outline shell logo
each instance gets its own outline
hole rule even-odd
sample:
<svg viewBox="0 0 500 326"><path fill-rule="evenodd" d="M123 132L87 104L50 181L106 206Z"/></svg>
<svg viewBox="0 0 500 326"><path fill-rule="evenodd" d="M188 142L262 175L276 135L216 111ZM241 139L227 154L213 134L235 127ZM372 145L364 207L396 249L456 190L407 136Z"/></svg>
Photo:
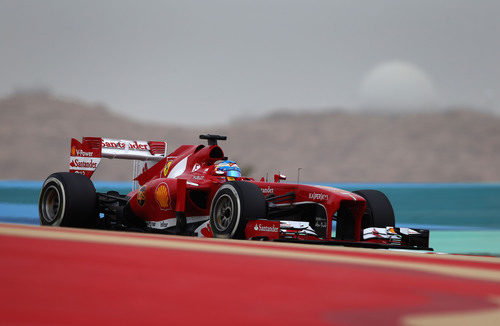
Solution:
<svg viewBox="0 0 500 326"><path fill-rule="evenodd" d="M75 156L76 154L76 150L75 146L72 146L71 149L71 156Z"/></svg>
<svg viewBox="0 0 500 326"><path fill-rule="evenodd" d="M155 198L158 204L162 210L166 210L170 209L170 198L168 186L164 183L162 183L157 186L155 193Z"/></svg>

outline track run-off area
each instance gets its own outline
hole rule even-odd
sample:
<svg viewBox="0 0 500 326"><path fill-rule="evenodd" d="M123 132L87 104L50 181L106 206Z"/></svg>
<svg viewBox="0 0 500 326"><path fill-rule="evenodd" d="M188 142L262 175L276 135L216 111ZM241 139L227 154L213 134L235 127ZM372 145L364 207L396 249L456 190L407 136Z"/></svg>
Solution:
<svg viewBox="0 0 500 326"><path fill-rule="evenodd" d="M500 258L494 257L451 255L323 246L282 244L278 243L197 238L8 224L0 224L0 279L2 284L0 312L0 325L10 325L169 324L214 324L237 325L275 324L282 325L351 325L355 324L446 325L496 325L500 319Z"/></svg>

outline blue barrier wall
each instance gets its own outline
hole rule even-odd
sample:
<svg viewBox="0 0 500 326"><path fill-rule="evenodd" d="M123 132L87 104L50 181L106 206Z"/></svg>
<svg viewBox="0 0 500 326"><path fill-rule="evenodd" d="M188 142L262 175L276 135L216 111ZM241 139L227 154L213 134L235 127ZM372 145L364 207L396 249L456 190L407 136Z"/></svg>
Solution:
<svg viewBox="0 0 500 326"><path fill-rule="evenodd" d="M500 229L500 184L337 184L325 183L324 185L332 186L348 190L371 189L381 190L388 196L395 210L397 226L420 226L435 229ZM0 221L6 222L38 224L38 213L37 204L39 193L42 183L35 181L0 181ZM130 192L131 182L101 182L95 182L98 191L116 190L122 193Z"/></svg>
<svg viewBox="0 0 500 326"><path fill-rule="evenodd" d="M426 228L431 230L431 246L439 251L453 253L468 253L500 255L500 184L339 184L323 183L326 185L350 190L369 189L375 189L380 190L387 194L395 210L397 226L402 226ZM37 202L42 182L34 181L0 181L0 222L32 224L39 224ZM95 182L98 191L116 190L121 193L129 193L131 186L131 182Z"/></svg>

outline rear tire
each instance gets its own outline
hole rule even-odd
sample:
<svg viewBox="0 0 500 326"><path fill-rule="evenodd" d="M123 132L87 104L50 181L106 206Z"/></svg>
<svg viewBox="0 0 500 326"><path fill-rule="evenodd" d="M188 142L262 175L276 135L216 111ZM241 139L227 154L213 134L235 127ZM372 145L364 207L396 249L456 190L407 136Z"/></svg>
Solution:
<svg viewBox="0 0 500 326"><path fill-rule="evenodd" d="M259 187L255 184L243 181L234 181L223 184L216 193L212 201L210 213L210 223L214 237L221 238L245 239L245 229L248 219L266 218L267 214L267 204L263 194Z"/></svg>
<svg viewBox="0 0 500 326"><path fill-rule="evenodd" d="M353 192L361 196L365 199L367 203L367 207L365 212L363 216L362 225L362 230L369 227L378 227L395 226L395 218L393 208L389 200L385 194L379 191L375 190L359 190Z"/></svg>
<svg viewBox="0 0 500 326"><path fill-rule="evenodd" d="M74 173L64 172L59 172L51 175L46 179L42 187L39 199L39 214L41 225L76 227L80 227L89 228L95 226L98 218L96 190L92 182L88 177Z"/></svg>

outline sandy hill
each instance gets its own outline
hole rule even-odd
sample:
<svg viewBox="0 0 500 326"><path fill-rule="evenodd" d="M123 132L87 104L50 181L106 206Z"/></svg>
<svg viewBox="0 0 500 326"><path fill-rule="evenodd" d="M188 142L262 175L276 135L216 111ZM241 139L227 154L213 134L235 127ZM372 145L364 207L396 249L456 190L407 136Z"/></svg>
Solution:
<svg viewBox="0 0 500 326"><path fill-rule="evenodd" d="M290 181L295 181L298 167L303 168L301 175L303 180L312 181L357 182L435 182L500 181L500 117L471 111L456 111L402 115L385 115L333 112L314 113L276 114L260 119L234 123L230 125L198 129L185 127L139 123L112 113L104 107L70 99L59 98L46 94L16 94L0 100L0 179L42 179L52 172L67 170L70 137L97 136L152 140L167 139L170 151L184 143L196 143L198 134L219 132L228 136L230 140L222 145L229 158L237 160L254 177L260 177L267 172L271 175L279 170L288 175ZM131 162L115 160L103 162L95 178L110 180L128 180L131 174Z"/></svg>

